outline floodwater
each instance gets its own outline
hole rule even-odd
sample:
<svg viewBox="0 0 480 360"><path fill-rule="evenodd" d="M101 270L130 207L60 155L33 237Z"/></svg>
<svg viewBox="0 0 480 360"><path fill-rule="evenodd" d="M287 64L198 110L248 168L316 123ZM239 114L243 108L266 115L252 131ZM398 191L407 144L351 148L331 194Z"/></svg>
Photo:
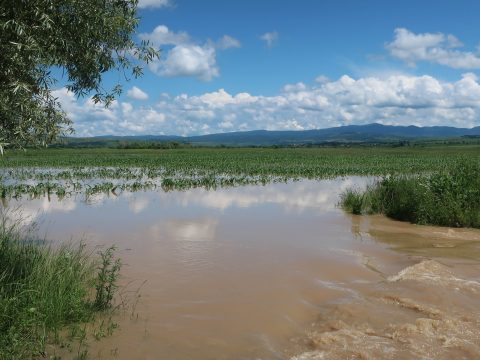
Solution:
<svg viewBox="0 0 480 360"><path fill-rule="evenodd" d="M347 187L364 185L371 180L362 177L332 180L294 182L213 190L195 189L179 192L144 192L57 199L10 200L5 206L12 208L21 205L24 216L40 224L40 231L56 242L84 239L89 246L109 246L115 244L124 263L121 282L132 292L125 292L136 304L132 312L118 314L119 329L111 336L90 344L89 355L95 359L348 359L475 358L480 357L480 231L418 226L392 221L380 216L350 216L336 207L340 192Z"/></svg>

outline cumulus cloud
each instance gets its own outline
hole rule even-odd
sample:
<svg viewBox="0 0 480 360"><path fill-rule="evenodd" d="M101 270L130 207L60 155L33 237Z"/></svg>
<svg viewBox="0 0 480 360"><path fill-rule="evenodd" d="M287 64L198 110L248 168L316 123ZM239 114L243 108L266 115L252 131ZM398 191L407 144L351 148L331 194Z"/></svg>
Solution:
<svg viewBox="0 0 480 360"><path fill-rule="evenodd" d="M216 52L214 47L209 45L202 46L187 44L189 45L180 45L176 46L169 52L164 60L159 62L153 63L151 68L154 72L167 77L188 76L193 76L205 81L210 81L215 77L219 76L219 69L216 63Z"/></svg>
<svg viewBox="0 0 480 360"><path fill-rule="evenodd" d="M397 28L394 32L394 40L386 44L386 48L389 50L391 55L406 62L410 66L415 66L416 62L421 61L426 61L439 64L458 69L480 69L480 56L472 52L459 50L463 45L461 41L451 34L435 33L426 33L416 34L404 28Z"/></svg>
<svg viewBox="0 0 480 360"><path fill-rule="evenodd" d="M461 127L480 126L480 84L476 74L466 73L457 81L447 82L428 76L392 75L384 78L366 77L356 79L345 75L336 80L316 82L312 85L301 83L286 85L277 96L258 96L247 93L231 94L224 89L195 96L185 94L174 96L163 94L158 102L149 107L135 106L128 102L115 102L107 109L89 100L79 100L65 89L56 90L55 94L73 120L79 136L110 134L120 135L133 134L168 134L191 135L231 131L260 129L275 130L294 130L323 128L353 124L381 123L395 125L418 125L423 126L446 125Z"/></svg>
<svg viewBox="0 0 480 360"><path fill-rule="evenodd" d="M279 36L278 32L274 31L272 32L267 32L260 36L260 39L264 41L269 48L273 47L277 42L279 38Z"/></svg>
<svg viewBox="0 0 480 360"><path fill-rule="evenodd" d="M139 8L159 8L169 6L172 4L172 1L168 0L139 0L138 5Z"/></svg>
<svg viewBox="0 0 480 360"><path fill-rule="evenodd" d="M147 93L143 91L139 88L135 86L133 86L129 91L128 89L127 95L128 97L133 99L136 100L148 100L149 97Z"/></svg>
<svg viewBox="0 0 480 360"><path fill-rule="evenodd" d="M148 40L152 42L155 46L172 45L178 45L190 43L190 36L185 31L177 32L171 31L167 26L163 25L159 25L150 33L143 33L138 36L143 40Z"/></svg>
<svg viewBox="0 0 480 360"><path fill-rule="evenodd" d="M166 115L152 108L134 107L131 103L114 101L107 109L100 104L95 104L92 99L80 100L71 92L64 88L53 91L54 95L62 105L69 118L73 120L77 135L86 136L92 136L104 134L144 134L149 133L155 128L159 130L166 119Z"/></svg>
<svg viewBox="0 0 480 360"><path fill-rule="evenodd" d="M327 76L323 75L319 75L319 76L315 78L315 81L320 84L326 83L330 81L330 80Z"/></svg>
<svg viewBox="0 0 480 360"><path fill-rule="evenodd" d="M179 32L171 31L166 25L159 25L150 33L143 33L138 36L142 39L150 41L154 46L161 47L167 47L165 50L166 55L149 63L150 70L160 76L175 77L182 76L195 77L204 81L209 81L221 74L216 60L217 54L217 50L224 50L230 48L237 48L241 46L240 41L230 36L225 35L216 42L208 40L203 43L198 43L192 40L188 33L183 31Z"/></svg>
<svg viewBox="0 0 480 360"><path fill-rule="evenodd" d="M286 92L298 92L305 91L307 88L306 84L303 83L303 82L299 82L295 84L288 84L283 87L283 91Z"/></svg>
<svg viewBox="0 0 480 360"><path fill-rule="evenodd" d="M224 35L217 43L218 48L223 49L236 48L240 48L241 46L241 44L239 40L232 37L228 35Z"/></svg>

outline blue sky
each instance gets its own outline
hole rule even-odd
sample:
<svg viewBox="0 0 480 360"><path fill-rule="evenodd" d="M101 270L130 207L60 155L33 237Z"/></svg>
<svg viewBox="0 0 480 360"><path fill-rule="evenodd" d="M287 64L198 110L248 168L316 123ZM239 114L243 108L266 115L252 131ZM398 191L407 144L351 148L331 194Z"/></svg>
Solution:
<svg viewBox="0 0 480 360"><path fill-rule="evenodd" d="M480 70L480 33L478 29L479 1L410 1L298 0L294 1L252 0L139 0L141 23L136 39L147 39L162 50L161 58L145 68L145 77L124 83L124 93L110 109L94 106L89 99L77 99L62 88L56 92L66 111L73 118L78 136L90 135L179 134L185 135L256 129L296 130L375 122L400 125L446 125L469 127L480 125L480 86L477 76ZM106 86L119 77L113 74L106 77Z"/></svg>

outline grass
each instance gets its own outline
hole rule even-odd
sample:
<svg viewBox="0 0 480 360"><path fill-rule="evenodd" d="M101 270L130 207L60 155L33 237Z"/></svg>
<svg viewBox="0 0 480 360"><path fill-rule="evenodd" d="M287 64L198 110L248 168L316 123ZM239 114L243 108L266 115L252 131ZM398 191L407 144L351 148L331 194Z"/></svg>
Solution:
<svg viewBox="0 0 480 360"><path fill-rule="evenodd" d="M0 233L0 360L51 358L59 359L54 350L63 346L76 339L81 341L86 337L84 324L93 320L96 314L103 313L112 306L120 264L113 259L113 249L108 249L100 255L100 259L87 251L83 245L75 247L65 245L54 249L36 238L31 228L25 228L8 219L5 214L1 214ZM76 358L85 357L87 351L80 346Z"/></svg>
<svg viewBox="0 0 480 360"><path fill-rule="evenodd" d="M422 175L395 175L385 177L364 191L356 189L349 189L341 195L340 205L347 211L356 214L368 214L381 213L394 219L419 224L426 224L455 227L465 227L480 228L480 162L462 162L444 170Z"/></svg>

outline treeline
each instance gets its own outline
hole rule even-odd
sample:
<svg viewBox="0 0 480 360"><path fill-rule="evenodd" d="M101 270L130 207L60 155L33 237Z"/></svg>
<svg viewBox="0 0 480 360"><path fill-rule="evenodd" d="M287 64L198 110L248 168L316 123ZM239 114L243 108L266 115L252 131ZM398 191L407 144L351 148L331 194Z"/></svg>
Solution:
<svg viewBox="0 0 480 360"><path fill-rule="evenodd" d="M473 145L480 145L480 137L475 137L467 137L448 139L423 139L407 140L403 139L355 141L348 141L344 140L340 141L307 142L293 143L263 144L256 145L245 143L228 143L204 142L195 143L178 141L130 140L98 139L81 139L77 140L71 139L65 140L48 146L51 148L74 148L72 149L93 148L130 149L179 149L202 148L328 148L373 147L389 147L393 148L400 147L452 146Z"/></svg>
<svg viewBox="0 0 480 360"><path fill-rule="evenodd" d="M190 143L173 141L160 142L158 141L135 141L101 140L87 141L81 140L83 141L65 141L53 144L48 147L53 148L65 148L74 149L97 148L126 149L174 149L189 148L193 147Z"/></svg>
<svg viewBox="0 0 480 360"><path fill-rule="evenodd" d="M120 141L116 146L117 149L171 149L190 148L193 146L189 143L180 142L174 141L162 142L152 141Z"/></svg>

